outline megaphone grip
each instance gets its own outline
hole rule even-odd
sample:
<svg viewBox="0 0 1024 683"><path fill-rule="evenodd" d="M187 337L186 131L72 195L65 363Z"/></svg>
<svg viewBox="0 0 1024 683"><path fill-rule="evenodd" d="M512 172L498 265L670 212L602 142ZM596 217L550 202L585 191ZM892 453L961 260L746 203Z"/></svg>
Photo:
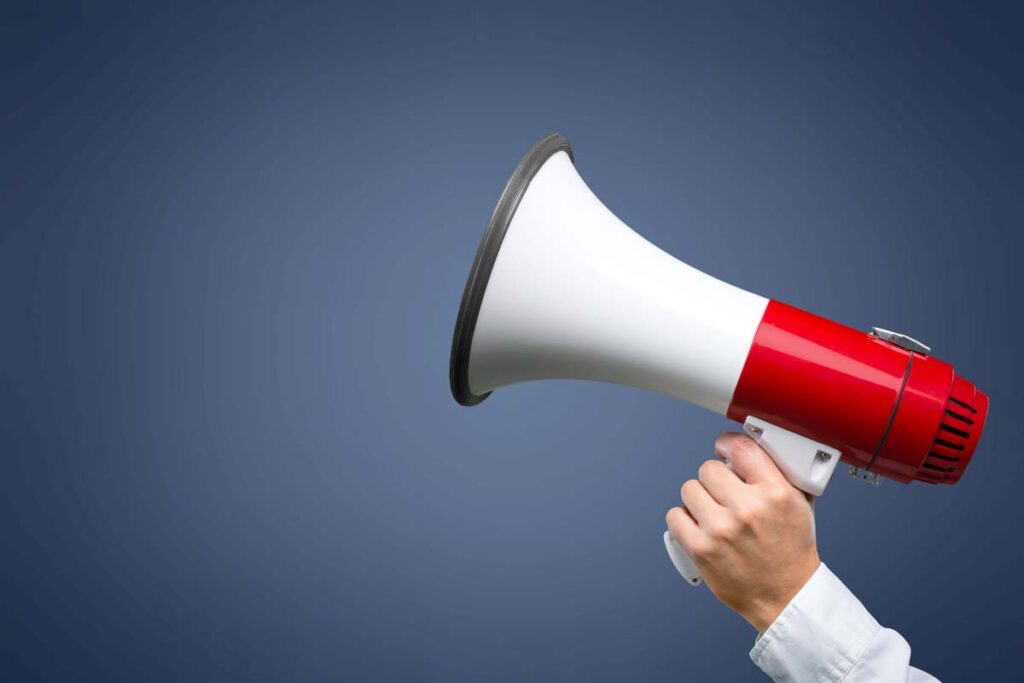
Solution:
<svg viewBox="0 0 1024 683"><path fill-rule="evenodd" d="M690 585L696 586L700 585L703 581L701 574L694 561L686 551L675 541L670 532L666 530L663 535L663 539L665 547L670 559L677 570Z"/></svg>
<svg viewBox="0 0 1024 683"><path fill-rule="evenodd" d="M836 449L807 438L801 435L756 418L748 417L744 424L744 431L767 452L791 484L815 497L821 495L831 478L840 459L840 452ZM702 584L702 578L694 560L666 531L664 535L664 543L670 559L680 574L691 585L696 586Z"/></svg>

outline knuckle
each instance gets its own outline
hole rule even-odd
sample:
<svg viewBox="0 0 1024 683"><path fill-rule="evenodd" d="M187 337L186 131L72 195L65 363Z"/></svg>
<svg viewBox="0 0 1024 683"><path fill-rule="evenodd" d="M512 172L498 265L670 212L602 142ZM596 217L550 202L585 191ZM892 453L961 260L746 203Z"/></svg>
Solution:
<svg viewBox="0 0 1024 683"><path fill-rule="evenodd" d="M679 516L684 513L680 507L673 507L668 510L665 516L666 525L671 526L679 520Z"/></svg>
<svg viewBox="0 0 1024 683"><path fill-rule="evenodd" d="M691 556L696 560L705 560L712 556L714 549L711 543L704 541L697 541L690 544L688 550Z"/></svg>
<svg viewBox="0 0 1024 683"><path fill-rule="evenodd" d="M737 507L734 513L739 523L745 527L753 527L763 515L763 504L754 500L745 502Z"/></svg>
<svg viewBox="0 0 1024 683"><path fill-rule="evenodd" d="M792 496L795 489L786 483L782 482L778 482L768 486L765 492L765 496L768 502L775 506L780 506L786 504Z"/></svg>
<svg viewBox="0 0 1024 683"><path fill-rule="evenodd" d="M713 538L722 541L730 541L735 539L738 530L737 525L730 521L725 519L716 521L709 525L708 534Z"/></svg>
<svg viewBox="0 0 1024 683"><path fill-rule="evenodd" d="M709 476L713 474L714 470L720 463L714 460L707 460L699 466L698 475L701 480L705 480Z"/></svg>
<svg viewBox="0 0 1024 683"><path fill-rule="evenodd" d="M684 498L691 496L695 493L697 488L701 486L697 480L691 479L684 482L681 487L681 493Z"/></svg>

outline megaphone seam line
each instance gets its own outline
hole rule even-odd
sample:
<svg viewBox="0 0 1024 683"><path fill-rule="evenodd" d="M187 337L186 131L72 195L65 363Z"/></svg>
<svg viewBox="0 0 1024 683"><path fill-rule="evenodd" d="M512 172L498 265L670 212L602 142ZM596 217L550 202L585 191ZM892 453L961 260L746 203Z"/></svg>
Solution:
<svg viewBox="0 0 1024 683"><path fill-rule="evenodd" d="M908 358L902 382L890 415L880 440L874 452L871 460L865 469L870 470L876 461L883 449L900 406L910 374L913 361L913 353L908 353Z"/></svg>

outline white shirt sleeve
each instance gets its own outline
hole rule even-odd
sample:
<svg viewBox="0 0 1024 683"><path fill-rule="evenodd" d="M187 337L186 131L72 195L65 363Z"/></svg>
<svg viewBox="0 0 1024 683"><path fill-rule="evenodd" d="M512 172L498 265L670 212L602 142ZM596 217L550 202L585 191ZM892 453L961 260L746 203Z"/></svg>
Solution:
<svg viewBox="0 0 1024 683"><path fill-rule="evenodd" d="M898 682L915 683L938 682L934 677L909 665L911 649L907 641L894 630L883 628L840 580L823 563L764 634L759 637L749 656L761 670L778 683L837 683Z"/></svg>

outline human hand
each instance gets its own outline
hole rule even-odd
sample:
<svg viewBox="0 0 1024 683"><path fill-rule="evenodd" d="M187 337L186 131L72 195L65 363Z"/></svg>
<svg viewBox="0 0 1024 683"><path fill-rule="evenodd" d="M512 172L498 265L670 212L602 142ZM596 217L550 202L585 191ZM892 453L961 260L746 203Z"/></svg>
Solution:
<svg viewBox="0 0 1024 683"><path fill-rule="evenodd" d="M666 521L673 538L684 547L693 559L706 583L717 598L740 615L763 634L821 564L815 544L813 511L807 495L789 483L770 457L754 441L742 434L728 433L717 437L715 444L716 456L730 463L732 470L719 460L709 460L699 468L699 480L688 480L682 485L681 496L685 507L673 507L667 514Z"/></svg>

